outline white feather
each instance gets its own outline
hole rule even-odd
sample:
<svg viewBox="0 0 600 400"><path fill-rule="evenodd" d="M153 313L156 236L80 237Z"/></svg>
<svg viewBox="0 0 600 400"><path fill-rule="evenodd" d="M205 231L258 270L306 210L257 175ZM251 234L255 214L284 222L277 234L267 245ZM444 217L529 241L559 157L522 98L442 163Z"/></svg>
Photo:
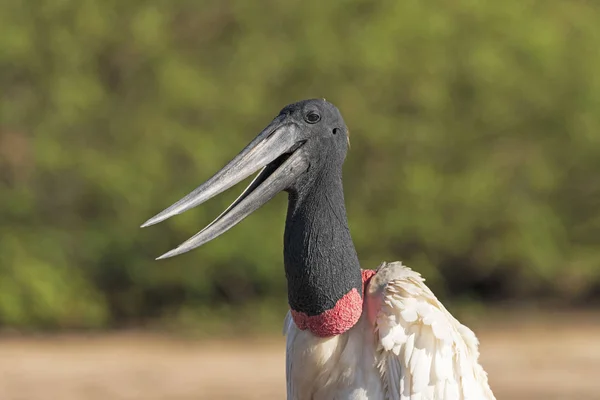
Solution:
<svg viewBox="0 0 600 400"><path fill-rule="evenodd" d="M459 323L443 306L424 283L420 275L399 263L381 264L368 286L366 301L381 305L375 311L373 306L366 307L372 312L377 312L375 331L381 345L377 357L385 360L383 364L388 366L400 363L403 368L388 368L382 378L387 389L385 400L496 400L489 387L486 374L478 361L478 342L473 332ZM397 392L402 392L399 398Z"/></svg>
<svg viewBox="0 0 600 400"><path fill-rule="evenodd" d="M473 332L453 318L427 287L419 274L397 262L381 265L365 290L363 315L355 326L343 334L328 338L316 337L309 332L299 330L288 312L284 325L284 332L287 336L286 360L287 400L495 400L488 384L487 376L478 361L478 342Z"/></svg>

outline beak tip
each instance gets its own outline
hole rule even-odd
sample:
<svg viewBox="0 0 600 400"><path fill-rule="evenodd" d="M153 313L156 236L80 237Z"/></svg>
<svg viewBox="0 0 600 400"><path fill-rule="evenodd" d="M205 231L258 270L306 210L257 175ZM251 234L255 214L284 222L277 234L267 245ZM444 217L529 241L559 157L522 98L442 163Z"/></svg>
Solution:
<svg viewBox="0 0 600 400"><path fill-rule="evenodd" d="M172 250L156 258L155 260L161 260L169 258L177 254L173 254L175 253L176 249L174 250Z"/></svg>
<svg viewBox="0 0 600 400"><path fill-rule="evenodd" d="M163 218L158 218L158 216L155 216L149 219L140 226L140 228L143 228L151 226L156 224L165 219Z"/></svg>

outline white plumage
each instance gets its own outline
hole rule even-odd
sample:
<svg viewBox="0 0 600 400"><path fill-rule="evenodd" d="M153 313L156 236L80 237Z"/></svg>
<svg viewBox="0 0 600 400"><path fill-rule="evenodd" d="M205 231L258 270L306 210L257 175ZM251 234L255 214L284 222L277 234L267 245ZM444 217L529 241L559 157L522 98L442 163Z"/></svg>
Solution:
<svg viewBox="0 0 600 400"><path fill-rule="evenodd" d="M293 400L496 400L488 384L487 375L479 363L478 340L471 330L457 321L444 307L425 284L421 276L399 262L381 264L366 288L362 316L356 325L343 334L326 338L315 337L309 330L298 330L289 312L285 320L284 333L287 337L286 356L287 398Z"/></svg>

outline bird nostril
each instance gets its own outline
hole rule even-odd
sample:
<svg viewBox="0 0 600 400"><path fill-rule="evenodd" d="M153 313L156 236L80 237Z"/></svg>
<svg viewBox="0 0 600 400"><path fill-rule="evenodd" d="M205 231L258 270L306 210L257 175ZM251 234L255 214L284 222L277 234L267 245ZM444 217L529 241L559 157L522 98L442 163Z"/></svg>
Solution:
<svg viewBox="0 0 600 400"><path fill-rule="evenodd" d="M338 133L339 129L338 128L334 128L332 132L334 135Z"/></svg>

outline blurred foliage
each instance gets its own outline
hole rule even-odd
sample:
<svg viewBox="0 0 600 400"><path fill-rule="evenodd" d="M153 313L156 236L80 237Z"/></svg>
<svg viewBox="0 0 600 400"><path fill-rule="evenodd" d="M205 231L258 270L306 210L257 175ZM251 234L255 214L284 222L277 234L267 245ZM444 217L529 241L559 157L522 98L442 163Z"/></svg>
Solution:
<svg viewBox="0 0 600 400"><path fill-rule="evenodd" d="M446 1L346 0L334 1L158 0L0 1L0 326L32 328L128 326L154 319L202 319L231 307L247 310L249 304L279 304L285 309L285 283L282 265L282 237L286 197L281 195L224 236L189 254L159 263L152 260L198 231L235 198L235 189L184 215L143 231L138 225L210 177L259 132L284 105L304 98L325 97L340 108L351 131L352 146L345 167L346 196L352 232L364 267L373 269L383 260L401 260L420 271L443 300L484 302L553 300L561 304L579 304L600 298L600 6L594 2L561 0L488 2L469 0Z"/></svg>

